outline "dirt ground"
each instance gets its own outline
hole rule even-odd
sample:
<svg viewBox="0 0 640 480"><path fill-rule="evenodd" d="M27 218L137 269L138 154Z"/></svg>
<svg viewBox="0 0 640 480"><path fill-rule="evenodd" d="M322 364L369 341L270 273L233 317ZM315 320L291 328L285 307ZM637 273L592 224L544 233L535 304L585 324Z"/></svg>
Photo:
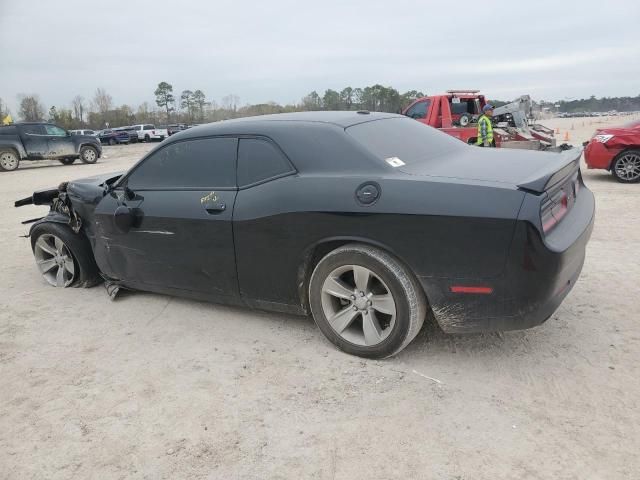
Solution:
<svg viewBox="0 0 640 480"><path fill-rule="evenodd" d="M129 294L111 303L104 288L58 290L45 284L36 269L21 220L43 215L42 207L13 208L12 201L65 180L127 168L150 147L144 145L105 147L105 157L98 164L64 166L55 162L26 163L18 171L0 174L0 230L5 252L0 279L0 479L393 479L633 479L640 473L640 315L638 308L640 269L637 249L640 242L640 185L621 185L604 171L584 171L585 181L597 196L597 218L582 277L558 311L544 325L528 331L449 337L430 324L403 353L387 361L367 361L340 353L325 340L311 319L239 309L145 293ZM578 143L589 137L602 119L558 119L545 122ZM612 118L610 124L629 120Z"/></svg>

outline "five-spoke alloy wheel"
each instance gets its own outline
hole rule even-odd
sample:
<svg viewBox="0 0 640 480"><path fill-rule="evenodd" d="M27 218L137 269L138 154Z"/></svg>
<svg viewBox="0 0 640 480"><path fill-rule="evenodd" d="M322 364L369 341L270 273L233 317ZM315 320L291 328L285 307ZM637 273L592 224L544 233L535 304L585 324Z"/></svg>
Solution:
<svg viewBox="0 0 640 480"><path fill-rule="evenodd" d="M75 267L73 258L69 249L60 238L52 234L42 234L36 241L34 247L34 254L38 268L47 282L52 285L58 287L67 287L71 285L75 279Z"/></svg>
<svg viewBox="0 0 640 480"><path fill-rule="evenodd" d="M35 224L30 233L32 248L37 266L44 279L52 286L63 288L68 287L89 287L99 283L100 278L89 242L83 232L74 233L68 225L53 222L46 221Z"/></svg>
<svg viewBox="0 0 640 480"><path fill-rule="evenodd" d="M408 345L418 333L426 315L426 301L424 292L412 273L396 258L380 249L362 244L348 244L333 250L318 262L311 276L309 284L309 302L316 324L329 340L347 353L370 358L383 358L394 355Z"/></svg>

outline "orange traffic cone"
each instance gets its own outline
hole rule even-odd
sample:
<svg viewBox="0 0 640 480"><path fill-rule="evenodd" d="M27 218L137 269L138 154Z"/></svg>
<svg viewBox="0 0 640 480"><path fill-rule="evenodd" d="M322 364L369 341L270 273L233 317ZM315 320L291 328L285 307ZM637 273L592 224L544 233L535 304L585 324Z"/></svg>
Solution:
<svg viewBox="0 0 640 480"><path fill-rule="evenodd" d="M563 141L570 141L570 138L569 133L570 132L566 131L564 136Z"/></svg>

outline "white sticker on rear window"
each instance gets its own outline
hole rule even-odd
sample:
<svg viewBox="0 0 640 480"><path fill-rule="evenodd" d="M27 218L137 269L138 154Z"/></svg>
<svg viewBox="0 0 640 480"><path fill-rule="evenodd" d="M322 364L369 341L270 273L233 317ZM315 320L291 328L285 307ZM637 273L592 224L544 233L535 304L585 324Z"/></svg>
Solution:
<svg viewBox="0 0 640 480"><path fill-rule="evenodd" d="M397 157L390 157L385 159L386 162L393 167L398 167L406 165L402 160Z"/></svg>

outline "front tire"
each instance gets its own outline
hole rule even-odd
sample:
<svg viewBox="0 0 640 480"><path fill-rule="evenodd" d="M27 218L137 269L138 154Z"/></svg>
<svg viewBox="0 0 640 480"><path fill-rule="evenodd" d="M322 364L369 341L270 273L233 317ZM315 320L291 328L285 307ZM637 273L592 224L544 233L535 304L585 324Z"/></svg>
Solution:
<svg viewBox="0 0 640 480"><path fill-rule="evenodd" d="M44 278L49 284L60 288L75 287L89 287L99 283L100 279L91 248L87 239L83 234L75 234L68 226L52 222L44 222L35 226L31 233L31 244L37 266Z"/></svg>
<svg viewBox="0 0 640 480"><path fill-rule="evenodd" d="M329 253L315 267L309 283L309 300L312 313L317 326L329 340L346 353L368 358L385 358L396 354L406 347L420 331L426 315L427 303L423 290L411 272L396 259L382 250L364 244L348 244Z"/></svg>
<svg viewBox="0 0 640 480"><path fill-rule="evenodd" d="M88 164L93 164L97 162L98 158L98 152L94 147L90 146L83 146L80 150L80 158L83 163Z"/></svg>
<svg viewBox="0 0 640 480"><path fill-rule="evenodd" d="M629 150L621 152L612 162L611 171L616 180L622 183L636 183L640 182L640 150Z"/></svg>
<svg viewBox="0 0 640 480"><path fill-rule="evenodd" d="M0 169L4 171L12 171L17 169L19 165L19 157L17 153L13 150L0 150Z"/></svg>

